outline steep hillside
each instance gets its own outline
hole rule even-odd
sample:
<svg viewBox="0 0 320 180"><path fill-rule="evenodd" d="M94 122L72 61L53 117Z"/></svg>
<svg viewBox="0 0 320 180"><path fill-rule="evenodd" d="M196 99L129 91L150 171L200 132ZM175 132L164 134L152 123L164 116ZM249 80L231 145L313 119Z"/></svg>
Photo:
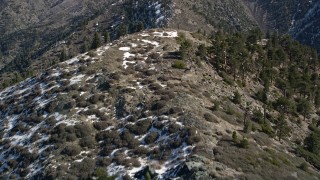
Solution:
<svg viewBox="0 0 320 180"><path fill-rule="evenodd" d="M315 48L320 52L319 35L320 22L319 18L320 6L320 2L318 1L303 0L297 1L282 1L260 0L244 0L245 4L248 6L259 25L261 27L266 30L274 31L278 31L279 33L290 34L290 35L304 44L309 45Z"/></svg>
<svg viewBox="0 0 320 180"><path fill-rule="evenodd" d="M157 0L148 1L142 0L137 3L134 1L77 1L62 1L52 2L42 1L35 4L32 2L21 2L8 0L4 4L0 14L0 18L5 20L1 22L3 33L0 33L0 88L6 87L33 75L34 72L41 71L59 62L62 52L65 52L65 57L69 58L73 57L90 49L94 33L98 32L102 39L107 31L110 35L110 40L118 39L120 29L124 33L132 33L138 31L137 27L141 24L141 28L161 27L165 25L170 14L170 4L167 0L155 1Z"/></svg>
<svg viewBox="0 0 320 180"><path fill-rule="evenodd" d="M214 67L210 57L203 54L198 45L202 44L208 47L218 47L201 34L157 29L130 35L92 51L78 55L71 59L56 65L39 74L0 92L0 117L1 129L0 152L0 178L28 179L39 178L52 179L101 178L145 179L156 177L160 179L179 177L183 179L243 178L254 179L317 179L320 175L313 166L295 153L296 140L303 140L309 131L307 126L311 123L309 119L298 124L289 121L289 127L296 130L278 142L277 133L270 135L273 128L269 123L277 111L265 108L264 103L256 99L256 91L264 87L261 83L248 76L245 87L228 79L228 74L223 74ZM264 110L269 126L256 120L255 112ZM270 99L277 97L281 91L271 85ZM252 132L245 129L243 121L252 118Z"/></svg>
<svg viewBox="0 0 320 180"><path fill-rule="evenodd" d="M119 38L119 30L125 30L129 33L133 33L139 30L160 27L166 27L191 31L204 31L208 34L220 30L227 32L246 31L259 27L265 31L278 32L283 35L287 33L304 44L311 45L319 50L319 36L318 32L319 26L319 2L306 0L300 1L287 1L253 0L196 1L192 0L183 1L171 0L143 0L135 1L131 0L121 1L76 1L72 0L58 1L52 1L40 0L36 2L26 1L24 2L7 0L0 4L0 32L0 89L16 83L59 62L60 56L65 51L67 59L88 50L91 44L94 33L98 32L103 38L108 31L112 40Z"/></svg>
<svg viewBox="0 0 320 180"><path fill-rule="evenodd" d="M246 31L253 28L257 26L254 18L246 7L241 0L223 0L213 1L207 0L197 1L193 0L181 1L173 0L173 15L169 22L169 27L180 28L186 30L192 31L203 30L208 33L212 33L214 31L222 29L227 32L238 31Z"/></svg>

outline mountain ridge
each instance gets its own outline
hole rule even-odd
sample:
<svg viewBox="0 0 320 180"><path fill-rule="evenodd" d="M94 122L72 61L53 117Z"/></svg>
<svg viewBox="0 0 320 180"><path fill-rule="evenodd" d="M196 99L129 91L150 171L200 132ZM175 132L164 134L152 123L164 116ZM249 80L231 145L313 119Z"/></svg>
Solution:
<svg viewBox="0 0 320 180"><path fill-rule="evenodd" d="M253 97L257 90L264 87L258 82L248 79L246 87L229 84L226 75L222 75L205 59L199 60L188 58L182 62L177 54L181 49L180 43L190 41L194 53L199 44L211 44L200 34L168 29L155 29L129 35L118 40L58 64L38 75L0 92L1 139L0 148L1 176L15 178L46 178L50 179L63 178L87 178L105 176L114 176L118 178L134 178L141 179L148 175L164 179L173 178L191 179L204 178L208 179L219 178L280 178L315 178L320 175L310 164L309 168L310 174L296 167L306 161L294 155L291 141L284 139L281 143L263 133L258 124L259 130L251 133L245 133L242 120L249 103L250 112L259 109L263 112L264 104ZM302 140L309 121L304 121L300 127L295 123L290 123L290 127L294 128L293 137ZM247 139L248 146L237 145L233 137ZM237 96L235 90L240 94L241 102L230 100ZM268 114L277 113L267 109ZM243 166L244 162L252 165ZM281 173L276 173L280 167ZM271 87L277 92L277 88ZM102 171L104 175L98 173Z"/></svg>

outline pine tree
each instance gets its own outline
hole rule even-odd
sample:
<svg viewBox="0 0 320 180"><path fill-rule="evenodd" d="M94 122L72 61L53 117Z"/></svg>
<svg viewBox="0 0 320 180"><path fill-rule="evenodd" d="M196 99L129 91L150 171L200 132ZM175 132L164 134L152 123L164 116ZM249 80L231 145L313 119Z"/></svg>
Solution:
<svg viewBox="0 0 320 180"><path fill-rule="evenodd" d="M62 62L66 60L67 59L67 55L66 50L64 47L60 54L60 59L59 57L60 62Z"/></svg>
<svg viewBox="0 0 320 180"><path fill-rule="evenodd" d="M304 119L305 121L305 119L308 113L309 114L311 110L311 105L310 101L304 98L300 98L298 101L297 107L297 111L301 113L303 115Z"/></svg>
<svg viewBox="0 0 320 180"><path fill-rule="evenodd" d="M304 143L306 147L307 150L317 155L319 155L320 153L320 133L316 131L314 132L313 132L306 138Z"/></svg>
<svg viewBox="0 0 320 180"><path fill-rule="evenodd" d="M110 34L107 30L104 34L104 39L106 44L110 43Z"/></svg>
<svg viewBox="0 0 320 180"><path fill-rule="evenodd" d="M84 43L81 47L81 48L80 52L83 53L87 52L88 51L88 47L86 43Z"/></svg>
<svg viewBox="0 0 320 180"><path fill-rule="evenodd" d="M198 46L198 48L197 55L201 57L203 59L207 54L207 50L204 44L202 44Z"/></svg>
<svg viewBox="0 0 320 180"><path fill-rule="evenodd" d="M189 40L186 39L184 40L180 43L180 47L179 52L181 59L186 59L190 53L192 48L192 42Z"/></svg>
<svg viewBox="0 0 320 180"><path fill-rule="evenodd" d="M92 42L91 49L96 49L101 46L101 42L100 35L96 32L94 35L93 41Z"/></svg>
<svg viewBox="0 0 320 180"><path fill-rule="evenodd" d="M279 139L279 141L285 137L289 135L290 131L290 129L285 118L283 114L281 114L278 118L276 124L277 131L277 135Z"/></svg>
<svg viewBox="0 0 320 180"><path fill-rule="evenodd" d="M136 30L138 32L145 30L144 29L144 25L142 21L140 21L137 23Z"/></svg>
<svg viewBox="0 0 320 180"><path fill-rule="evenodd" d="M239 92L237 91L234 92L233 102L236 104L240 104L241 102L241 96Z"/></svg>
<svg viewBox="0 0 320 180"><path fill-rule="evenodd" d="M124 36L128 34L128 26L124 24L121 24L118 29L118 37Z"/></svg>

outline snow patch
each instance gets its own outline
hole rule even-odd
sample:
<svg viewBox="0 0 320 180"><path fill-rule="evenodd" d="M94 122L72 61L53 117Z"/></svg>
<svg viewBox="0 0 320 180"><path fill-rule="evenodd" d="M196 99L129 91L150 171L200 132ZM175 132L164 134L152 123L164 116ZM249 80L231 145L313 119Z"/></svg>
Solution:
<svg viewBox="0 0 320 180"><path fill-rule="evenodd" d="M119 50L122 51L130 51L130 47L120 47Z"/></svg>

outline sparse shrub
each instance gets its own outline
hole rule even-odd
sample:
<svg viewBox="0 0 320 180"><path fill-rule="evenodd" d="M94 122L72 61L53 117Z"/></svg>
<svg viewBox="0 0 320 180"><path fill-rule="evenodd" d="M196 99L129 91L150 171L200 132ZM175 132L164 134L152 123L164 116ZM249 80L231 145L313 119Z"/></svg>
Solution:
<svg viewBox="0 0 320 180"><path fill-rule="evenodd" d="M97 160L97 166L105 167L109 166L112 162L110 158L106 157L98 157Z"/></svg>
<svg viewBox="0 0 320 180"><path fill-rule="evenodd" d="M220 102L218 101L214 101L214 104L212 108L213 111L218 111L220 108Z"/></svg>
<svg viewBox="0 0 320 180"><path fill-rule="evenodd" d="M47 125L52 126L56 123L56 121L54 117L52 116L46 119L46 121Z"/></svg>
<svg viewBox="0 0 320 180"><path fill-rule="evenodd" d="M171 123L168 127L168 132L171 134L179 131L181 127L180 125L173 123Z"/></svg>
<svg viewBox="0 0 320 180"><path fill-rule="evenodd" d="M176 107L171 107L168 112L168 114L176 114L181 112L183 110L179 107L175 106Z"/></svg>
<svg viewBox="0 0 320 180"><path fill-rule="evenodd" d="M75 128L76 135L78 138L82 138L90 135L91 133L91 127L89 125L85 124L77 124L73 127Z"/></svg>
<svg viewBox="0 0 320 180"><path fill-rule="evenodd" d="M205 113L204 116L205 120L207 120L209 122L213 122L217 123L218 122L216 118L211 114L209 113Z"/></svg>
<svg viewBox="0 0 320 180"><path fill-rule="evenodd" d="M128 143L134 139L134 135L129 132L128 130L124 130L120 135L121 139L124 141Z"/></svg>
<svg viewBox="0 0 320 180"><path fill-rule="evenodd" d="M75 156L79 154L80 154L81 150L81 148L77 145L67 145L62 152L62 153L67 155L70 156Z"/></svg>
<svg viewBox="0 0 320 180"><path fill-rule="evenodd" d="M113 73L110 75L110 79L116 80L120 80L121 76L119 73Z"/></svg>
<svg viewBox="0 0 320 180"><path fill-rule="evenodd" d="M33 114L32 113L28 119L29 122L37 124L41 122L42 120L43 119L39 116L37 115L39 114L34 113Z"/></svg>
<svg viewBox="0 0 320 180"><path fill-rule="evenodd" d="M227 114L231 115L235 114L234 108L233 110L231 106L227 106L226 111Z"/></svg>
<svg viewBox="0 0 320 180"><path fill-rule="evenodd" d="M96 94L92 95L89 99L89 102L93 104L97 104L100 100L100 96L102 95Z"/></svg>
<svg viewBox="0 0 320 180"><path fill-rule="evenodd" d="M233 86L235 84L233 80L229 75L224 72L223 72L221 73L220 74L220 75L226 83Z"/></svg>
<svg viewBox="0 0 320 180"><path fill-rule="evenodd" d="M137 148L140 144L140 141L136 139L132 139L132 141L128 142L128 148L133 149Z"/></svg>
<svg viewBox="0 0 320 180"><path fill-rule="evenodd" d="M96 57L97 55L94 51L90 51L86 54L91 57Z"/></svg>
<svg viewBox="0 0 320 180"><path fill-rule="evenodd" d="M28 175L29 171L28 169L21 169L20 173L19 173L21 177L26 177Z"/></svg>
<svg viewBox="0 0 320 180"><path fill-rule="evenodd" d="M85 158L81 161L83 162L73 162L69 170L70 174L76 175L79 179L89 179L89 177L91 177L94 171L96 161L93 159L89 158Z"/></svg>
<svg viewBox="0 0 320 180"><path fill-rule="evenodd" d="M233 131L232 135L232 139L234 143L238 143L238 137L236 131Z"/></svg>
<svg viewBox="0 0 320 180"><path fill-rule="evenodd" d="M77 104L78 107L83 107L83 108L88 106L88 102L84 100L85 101L78 101Z"/></svg>
<svg viewBox="0 0 320 180"><path fill-rule="evenodd" d="M92 136L88 136L83 138L79 141L79 145L82 147L94 148L95 144L95 140Z"/></svg>
<svg viewBox="0 0 320 180"><path fill-rule="evenodd" d="M161 122L160 121L156 121L153 123L153 127L158 129L162 129L165 125Z"/></svg>
<svg viewBox="0 0 320 180"><path fill-rule="evenodd" d="M184 61L180 60L176 60L172 65L173 68L180 69L185 69L186 67L186 63L185 65Z"/></svg>
<svg viewBox="0 0 320 180"><path fill-rule="evenodd" d="M94 121L93 126L96 130L100 130L98 131L106 129L109 125L109 123L105 121L101 121L99 122L95 122Z"/></svg>
<svg viewBox="0 0 320 180"><path fill-rule="evenodd" d="M77 138L75 134L74 133L70 133L66 135L66 141L71 142L75 141Z"/></svg>
<svg viewBox="0 0 320 180"><path fill-rule="evenodd" d="M170 148L174 149L180 147L182 145L182 141L181 138L177 138L173 139L173 140L169 142Z"/></svg>
<svg viewBox="0 0 320 180"><path fill-rule="evenodd" d="M53 113L54 112L57 105L58 104L57 101L53 101L51 102L46 106L45 111L47 111L49 113Z"/></svg>
<svg viewBox="0 0 320 180"><path fill-rule="evenodd" d="M88 76L93 75L97 73L97 70L95 69L90 69L86 71L86 75L90 75Z"/></svg>
<svg viewBox="0 0 320 180"><path fill-rule="evenodd" d="M32 143L40 139L40 137L39 133L34 133L31 138L31 141Z"/></svg>
<svg viewBox="0 0 320 180"><path fill-rule="evenodd" d="M134 154L139 155L144 155L148 154L149 150L146 148L142 146L140 146L134 149Z"/></svg>
<svg viewBox="0 0 320 180"><path fill-rule="evenodd" d="M14 168L18 165L18 162L16 160L12 159L10 159L10 161L9 159L7 163L9 167L13 169Z"/></svg>
<svg viewBox="0 0 320 180"><path fill-rule="evenodd" d="M86 71L86 66L82 65L78 68L79 73L80 72L82 72Z"/></svg>
<svg viewBox="0 0 320 180"><path fill-rule="evenodd" d="M244 137L241 141L240 140L239 147L244 148L248 148L249 146L249 141L245 138Z"/></svg>
<svg viewBox="0 0 320 180"><path fill-rule="evenodd" d="M235 91L234 94L233 99L232 99L235 104L240 104L241 102L241 96L239 92L237 91Z"/></svg>
<svg viewBox="0 0 320 180"><path fill-rule="evenodd" d="M151 79L144 79L141 81L141 85L147 85L153 83L153 80Z"/></svg>
<svg viewBox="0 0 320 180"><path fill-rule="evenodd" d="M154 70L146 70L145 73L147 76L152 76L156 74L157 72Z"/></svg>
<svg viewBox="0 0 320 180"><path fill-rule="evenodd" d="M307 163L305 162L304 162L300 164L299 168L306 172L308 172L309 167Z"/></svg>
<svg viewBox="0 0 320 180"><path fill-rule="evenodd" d="M159 59L160 58L160 54L158 53L152 52L154 53L152 53L148 56L151 57L153 59Z"/></svg>
<svg viewBox="0 0 320 180"><path fill-rule="evenodd" d="M274 132L269 123L265 122L267 123L263 123L261 126L261 131L267 134L272 137L274 136Z"/></svg>
<svg viewBox="0 0 320 180"><path fill-rule="evenodd" d="M157 83L154 83L149 85L149 89L155 91L162 89L162 86L161 85Z"/></svg>
<svg viewBox="0 0 320 180"><path fill-rule="evenodd" d="M243 131L246 133L250 133L252 129L252 124L249 120L247 123L246 121Z"/></svg>
<svg viewBox="0 0 320 180"><path fill-rule="evenodd" d="M166 101L161 100L156 102L152 105L151 110L153 111L163 109L161 108L165 107L166 103Z"/></svg>
<svg viewBox="0 0 320 180"><path fill-rule="evenodd" d="M131 163L133 167L140 167L141 165L141 164L139 160L135 158L131 158Z"/></svg>
<svg viewBox="0 0 320 180"><path fill-rule="evenodd" d="M159 135L157 132L150 132L145 138L144 140L146 144L150 144L154 142L158 139Z"/></svg>
<svg viewBox="0 0 320 180"><path fill-rule="evenodd" d="M104 157L105 156L109 156L112 151L114 150L115 146L106 146L102 148L99 154L100 155Z"/></svg>
<svg viewBox="0 0 320 180"><path fill-rule="evenodd" d="M106 91L110 89L111 87L110 83L106 80L108 79L102 78L100 80L99 78L97 89L99 89L101 91Z"/></svg>
<svg viewBox="0 0 320 180"><path fill-rule="evenodd" d="M189 136L186 141L186 142L188 145L192 145L197 143L201 141L201 138L198 136Z"/></svg>
<svg viewBox="0 0 320 180"><path fill-rule="evenodd" d="M165 76L161 76L157 79L160 81L168 81L169 79L169 77Z"/></svg>
<svg viewBox="0 0 320 180"><path fill-rule="evenodd" d="M251 130L254 132L258 129L257 128L255 124L252 124Z"/></svg>
<svg viewBox="0 0 320 180"><path fill-rule="evenodd" d="M79 89L79 85L77 84L74 84L70 85L70 90L75 91L77 91Z"/></svg>
<svg viewBox="0 0 320 180"><path fill-rule="evenodd" d="M112 161L117 163L119 165L125 165L126 164L126 160L125 156L121 153L117 152L115 155L115 156L112 160Z"/></svg>
<svg viewBox="0 0 320 180"><path fill-rule="evenodd" d="M264 116L262 112L258 109L254 109L256 110L253 110L253 118L252 118L254 121L259 123L260 124L264 123L263 122L263 116Z"/></svg>
<svg viewBox="0 0 320 180"><path fill-rule="evenodd" d="M107 140L108 142L108 139L120 139L120 137L118 133L116 132L118 131L103 131L98 133L97 133L95 137L96 141L98 141L98 142L103 140Z"/></svg>
<svg viewBox="0 0 320 180"><path fill-rule="evenodd" d="M136 116L132 115L127 118L125 119L130 122L135 122L137 120Z"/></svg>
<svg viewBox="0 0 320 180"><path fill-rule="evenodd" d="M137 135L141 135L144 134L150 129L151 125L151 120L148 119L144 120L137 121L135 125L128 124L127 129L129 129L129 131Z"/></svg>
<svg viewBox="0 0 320 180"><path fill-rule="evenodd" d="M22 133L28 130L27 126L23 123L21 122L20 122L14 126L11 130L11 132L16 133L14 132L19 132L20 131Z"/></svg>

